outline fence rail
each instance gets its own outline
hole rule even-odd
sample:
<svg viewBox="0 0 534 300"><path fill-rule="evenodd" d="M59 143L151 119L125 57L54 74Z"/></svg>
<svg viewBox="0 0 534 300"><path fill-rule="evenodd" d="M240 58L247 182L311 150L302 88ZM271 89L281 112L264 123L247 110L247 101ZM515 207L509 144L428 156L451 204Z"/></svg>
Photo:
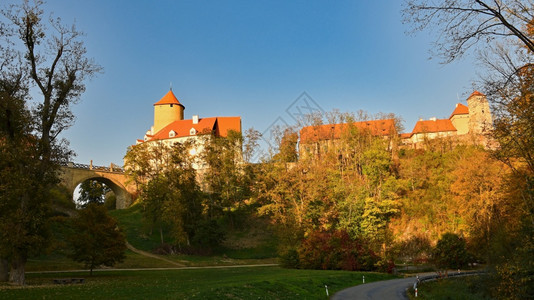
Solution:
<svg viewBox="0 0 534 300"><path fill-rule="evenodd" d="M415 282L413 286L413 290L416 298L418 295L418 286L425 282L429 281L433 281L444 278L456 277L471 276L478 275L487 274L487 271L466 271L462 272L458 271L458 272L453 271L451 272L440 272L435 275L422 276L422 277L417 276L417 280Z"/></svg>

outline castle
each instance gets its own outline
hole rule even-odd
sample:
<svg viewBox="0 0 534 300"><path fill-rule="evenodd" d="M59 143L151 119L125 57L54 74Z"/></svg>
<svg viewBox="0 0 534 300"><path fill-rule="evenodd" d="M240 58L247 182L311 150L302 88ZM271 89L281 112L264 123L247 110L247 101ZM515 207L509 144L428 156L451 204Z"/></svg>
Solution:
<svg viewBox="0 0 534 300"><path fill-rule="evenodd" d="M208 134L217 137L226 137L229 131L241 132L241 117L214 117L200 118L199 115L193 115L191 119L184 119L184 113L185 107L176 97L171 89L166 95L154 104L154 124L145 134L143 139L138 139L136 144L151 143L158 141L170 146L178 142L183 142L190 139L201 141L201 137ZM202 150L202 143L198 143L191 153L200 153Z"/></svg>
<svg viewBox="0 0 534 300"><path fill-rule="evenodd" d="M448 119L441 119L431 118L427 120L420 119L415 125L411 133L404 133L400 135L401 141L401 145L413 148L421 148L424 141L440 138L448 138L459 142L479 144L485 147L490 146L486 135L490 132L493 127L493 121L488 101L485 95L475 90L467 99L467 106L457 102L456 107Z"/></svg>
<svg viewBox="0 0 534 300"><path fill-rule="evenodd" d="M475 90L467 99L467 106L458 103L448 119L431 118L427 120L419 119L411 132L398 134L395 125L395 120L391 119L381 120L373 120L351 123L352 127L369 133L374 136L380 136L391 141L388 147L399 147L416 149L425 147L425 141L444 138L460 143L478 144L491 149L490 142L486 136L492 128L493 124L492 117L486 96ZM168 145L192 139L200 141L200 137L208 134L217 137L226 137L229 131L241 132L241 117L215 117L201 118L197 115L193 115L191 119L184 119L185 106L177 99L171 89L166 95L154 104L154 124L146 133L143 139L137 140L137 144L148 143L158 141ZM303 127L300 131L299 154L301 158L309 156L317 156L335 143L350 126L347 124L329 124L325 125ZM198 143L193 152L199 154L202 150L202 143Z"/></svg>
<svg viewBox="0 0 534 300"><path fill-rule="evenodd" d="M389 137L398 135L395 126L395 121L392 119L387 119L385 120L373 120L357 122L353 122L352 124L330 124L314 126L309 126L303 127L300 131L299 156L301 159L309 157L319 157L322 153L326 152L333 147L337 140L341 138L348 130L355 129L361 132L366 132L373 136L380 136L387 139Z"/></svg>
<svg viewBox="0 0 534 300"><path fill-rule="evenodd" d="M454 110L448 119L438 119L434 117L427 120L420 119L415 125L412 132L397 134L394 119L364 121L351 123L351 126L362 132L366 132L373 136L379 136L390 140L389 147L395 147L419 149L425 147L425 142L430 140L446 138L456 143L477 144L488 148L492 147L487 135L493 126L492 116L486 96L475 90L467 99L467 106L457 102ZM350 126L347 124L329 124L325 125L303 127L300 131L299 156L303 158L311 156L319 156L335 143Z"/></svg>

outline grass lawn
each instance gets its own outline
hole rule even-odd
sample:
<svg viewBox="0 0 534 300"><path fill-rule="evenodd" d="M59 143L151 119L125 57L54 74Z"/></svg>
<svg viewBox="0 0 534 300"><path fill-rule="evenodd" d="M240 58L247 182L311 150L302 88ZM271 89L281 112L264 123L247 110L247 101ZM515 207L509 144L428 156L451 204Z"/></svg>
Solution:
<svg viewBox="0 0 534 300"><path fill-rule="evenodd" d="M474 300L493 299L485 294L481 285L482 283L480 277L476 276L468 276L470 277L452 278L436 281L426 282L420 285L418 289L418 297L416 298L414 296L413 290L409 291L410 299L442 299Z"/></svg>
<svg viewBox="0 0 534 300"><path fill-rule="evenodd" d="M56 253L48 255L44 255L40 257L28 260L26 267L26 271L32 272L39 271L52 271L75 270L81 270L85 269L83 263L78 263L66 257ZM149 257L144 256L133 252L127 249L126 254L126 259L121 263L117 263L113 268L123 269L136 268L164 268L177 267L164 261Z"/></svg>
<svg viewBox="0 0 534 300"><path fill-rule="evenodd" d="M27 274L28 286L23 288L0 285L0 299L7 299L158 299L326 299L325 284L329 289L330 295L344 288L360 284L364 274L367 282L389 279L396 276L386 274L337 271L305 270L284 269L277 267L265 267L249 268L202 269L150 271L117 271L95 272L93 276L89 277L88 273L61 273ZM85 284L59 285L52 284L52 278L78 278L81 277L87 279Z"/></svg>
<svg viewBox="0 0 534 300"><path fill-rule="evenodd" d="M278 264L277 258L255 259L235 259L224 256L205 256L183 255L167 255L162 257L190 267L207 266L220 266L239 265L262 264ZM78 263L58 253L54 253L49 255L44 255L40 257L29 259L26 266L26 271L32 272L41 271L84 270L83 263ZM135 253L127 249L126 254L126 259L121 263L117 263L113 268L119 269L142 268L173 268L177 266L167 262Z"/></svg>

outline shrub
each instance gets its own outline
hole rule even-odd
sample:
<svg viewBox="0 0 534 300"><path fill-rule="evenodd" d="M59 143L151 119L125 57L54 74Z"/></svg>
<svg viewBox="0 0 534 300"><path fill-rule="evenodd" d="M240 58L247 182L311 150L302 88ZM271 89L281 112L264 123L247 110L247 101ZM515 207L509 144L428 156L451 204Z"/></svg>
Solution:
<svg viewBox="0 0 534 300"><path fill-rule="evenodd" d="M299 268L300 264L299 257L299 255L296 249L287 249L279 254L279 262L282 267L289 268Z"/></svg>
<svg viewBox="0 0 534 300"><path fill-rule="evenodd" d="M208 248L212 249L218 246L224 239L224 231L215 220L200 220L196 225L197 227L191 242L193 246Z"/></svg>
<svg viewBox="0 0 534 300"><path fill-rule="evenodd" d="M310 269L355 270L364 270L369 271L375 269L375 265L378 261L378 256L364 243L357 239L352 239L346 231L336 231L330 232L318 231L314 231L305 238L297 250L300 268Z"/></svg>
<svg viewBox="0 0 534 300"><path fill-rule="evenodd" d="M468 265L469 255L466 249L466 243L464 239L453 233L445 233L438 242L436 246L433 251L433 259L435 263L438 268L446 268L459 269Z"/></svg>

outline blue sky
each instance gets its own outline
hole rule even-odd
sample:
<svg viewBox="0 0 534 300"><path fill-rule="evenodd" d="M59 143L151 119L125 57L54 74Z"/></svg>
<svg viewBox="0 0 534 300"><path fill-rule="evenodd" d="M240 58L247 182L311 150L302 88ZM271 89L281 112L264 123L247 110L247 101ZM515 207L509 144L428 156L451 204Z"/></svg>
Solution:
<svg viewBox="0 0 534 300"><path fill-rule="evenodd" d="M64 135L77 155L75 162L88 163L91 159L97 165L120 164L128 146L143 136L153 123L153 104L168 92L171 81L176 96L186 106L185 117L241 116L243 129L253 127L262 132L279 117L291 123L285 111L304 91L325 111L336 109L344 111L392 112L404 118L406 130L410 132L418 118L447 118L453 110L458 98L463 102L473 90L472 81L476 79L475 65L468 59L442 66L437 59L428 60L433 37L424 32L414 36L404 34L409 28L401 22L401 0L363 1L192 1L50 0L45 5L45 10L61 17L65 23L75 22L78 28L86 33L85 41L89 53L104 69L104 73L89 81L81 102L73 108L77 121Z"/></svg>

